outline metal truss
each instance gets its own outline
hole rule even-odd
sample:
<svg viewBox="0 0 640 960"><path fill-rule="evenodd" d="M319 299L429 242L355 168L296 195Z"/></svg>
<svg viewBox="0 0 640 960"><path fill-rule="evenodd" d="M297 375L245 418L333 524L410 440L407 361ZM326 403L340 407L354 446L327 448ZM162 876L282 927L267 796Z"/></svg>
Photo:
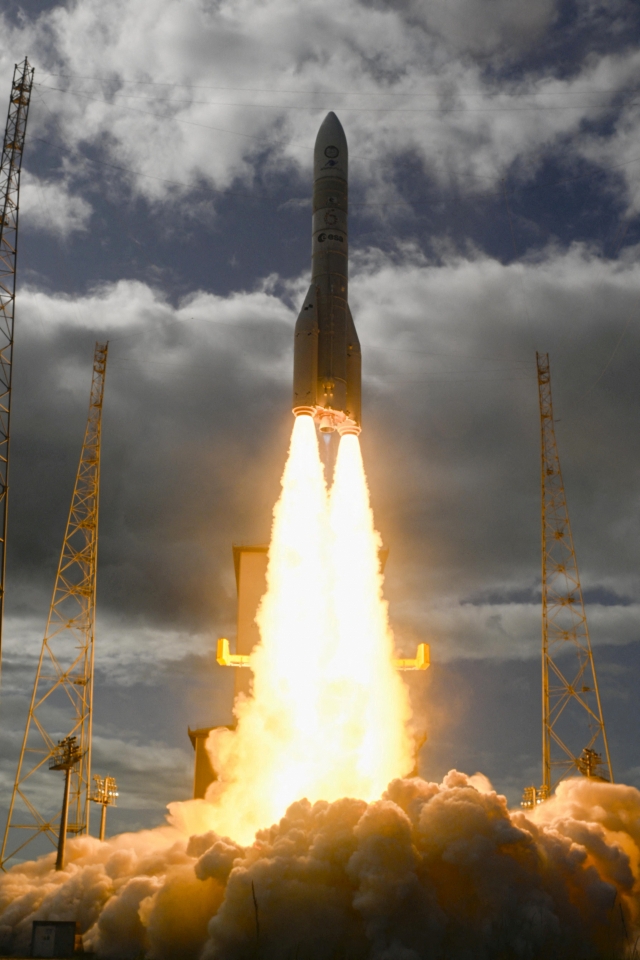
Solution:
<svg viewBox="0 0 640 960"><path fill-rule="evenodd" d="M26 59L15 66L7 121L0 164L0 537L0 662L1 666L6 560L6 537L7 531L11 393L12 381L17 253L20 180L27 122L34 72Z"/></svg>
<svg viewBox="0 0 640 960"><path fill-rule="evenodd" d="M68 831L77 835L89 832L93 680L101 434L101 423L108 345L97 343L95 348L88 420L45 633L42 646L0 857L2 867L38 837L45 836L57 848L61 811L51 799L60 792L47 769L61 739L76 737L80 757L71 772Z"/></svg>
<svg viewBox="0 0 640 960"><path fill-rule="evenodd" d="M573 540L570 525L554 427L549 360L548 354L536 354L541 425L542 576L542 664L543 800L566 776L580 774L596 779L613 781L609 750Z"/></svg>

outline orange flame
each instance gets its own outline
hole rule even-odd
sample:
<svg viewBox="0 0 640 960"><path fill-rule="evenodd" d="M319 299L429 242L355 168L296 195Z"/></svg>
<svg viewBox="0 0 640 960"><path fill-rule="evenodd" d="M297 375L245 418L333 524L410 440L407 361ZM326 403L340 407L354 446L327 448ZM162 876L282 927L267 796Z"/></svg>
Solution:
<svg viewBox="0 0 640 960"><path fill-rule="evenodd" d="M313 419L300 415L295 421L288 461L283 475L281 496L275 508L265 594L257 618L262 640L250 658L254 674L253 696L236 702L237 730L214 730L207 744L220 779L210 787L206 799L216 806L211 812L212 828L243 843L250 842L256 830L277 821L291 802L301 798L335 800L346 795L372 801L393 777L405 775L412 766L410 741L404 726L410 715L407 691L393 666L393 641L383 597L378 555L380 540L374 526L358 438L347 434L341 439L332 491L327 493Z"/></svg>

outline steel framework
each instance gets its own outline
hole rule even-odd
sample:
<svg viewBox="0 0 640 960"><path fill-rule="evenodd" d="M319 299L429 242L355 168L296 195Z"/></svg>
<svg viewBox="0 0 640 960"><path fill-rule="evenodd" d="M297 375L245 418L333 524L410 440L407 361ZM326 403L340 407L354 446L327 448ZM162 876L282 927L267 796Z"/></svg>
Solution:
<svg viewBox="0 0 640 960"><path fill-rule="evenodd" d="M42 646L0 857L2 866L38 836L45 835L57 848L62 810L46 806L53 789L38 774L45 771L57 748L57 741L73 737L77 739L79 758L71 772L68 831L75 834L88 833L89 821L95 616L101 435L102 412L108 345L97 343L95 348L88 420L45 633Z"/></svg>
<svg viewBox="0 0 640 960"><path fill-rule="evenodd" d="M563 778L576 773L596 779L613 781L609 750L576 557L569 519L555 433L552 402L549 355L536 353L541 426L542 580L542 733L543 783L537 796L544 800Z"/></svg>
<svg viewBox="0 0 640 960"><path fill-rule="evenodd" d="M6 538L7 530L11 395L13 359L15 303L20 180L27 122L34 72L26 59L15 66L8 114L0 163L0 417L0 664L1 668L6 560Z"/></svg>

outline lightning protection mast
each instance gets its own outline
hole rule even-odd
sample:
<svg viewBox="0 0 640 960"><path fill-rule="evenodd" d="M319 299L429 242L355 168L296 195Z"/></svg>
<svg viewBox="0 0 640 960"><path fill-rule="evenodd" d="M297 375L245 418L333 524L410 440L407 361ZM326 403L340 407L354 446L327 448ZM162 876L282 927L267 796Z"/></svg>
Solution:
<svg viewBox="0 0 640 960"><path fill-rule="evenodd" d="M57 805L58 788L48 769L64 769L55 763L61 742L74 741L73 763L69 764L68 816L67 831L75 835L89 833L89 820L96 585L101 434L101 424L108 345L97 343L95 347L88 420L45 633L42 646L0 857L2 867L33 841L44 835L56 849L65 846L59 843L64 810Z"/></svg>
<svg viewBox="0 0 640 960"><path fill-rule="evenodd" d="M541 426L542 614L542 762L543 782L541 788L527 787L524 793L523 806L531 807L549 797L559 782L568 776L578 774L594 779L613 782L608 744L573 540L570 525L554 427L550 374L549 355L536 353Z"/></svg>
<svg viewBox="0 0 640 960"><path fill-rule="evenodd" d="M11 397L13 356L16 278L20 177L34 71L26 59L15 66L0 166L0 665L1 669L6 560Z"/></svg>

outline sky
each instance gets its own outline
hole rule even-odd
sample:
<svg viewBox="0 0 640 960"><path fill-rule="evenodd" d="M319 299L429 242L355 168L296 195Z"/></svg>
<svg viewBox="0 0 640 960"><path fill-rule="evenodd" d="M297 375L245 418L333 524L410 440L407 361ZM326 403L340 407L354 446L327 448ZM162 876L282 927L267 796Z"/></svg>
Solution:
<svg viewBox="0 0 640 960"><path fill-rule="evenodd" d="M515 804L526 784L540 781L540 457L535 352L550 353L557 437L616 778L640 787L636 741L640 645L638 385L640 204L640 9L628 2L492 0L303 0L138 0L57 4L9 0L0 16L0 97L8 97L14 65L27 54L35 72L21 191L6 615L1 707L0 807L8 804L86 420L94 342L110 340L103 426L93 771L116 776L121 794L109 830L133 829L162 823L167 802L190 796L193 756L186 728L231 722L232 678L215 664L215 637L234 634L235 602L232 544L267 542L291 428L292 331L309 280L312 150L317 129L329 109L338 113L350 145L350 302L363 350L363 449L376 521L389 555L384 586L399 650L411 654L417 642L431 643L432 669L411 681L415 716L429 736L419 758L422 775L438 780L452 767L483 773Z"/></svg>

